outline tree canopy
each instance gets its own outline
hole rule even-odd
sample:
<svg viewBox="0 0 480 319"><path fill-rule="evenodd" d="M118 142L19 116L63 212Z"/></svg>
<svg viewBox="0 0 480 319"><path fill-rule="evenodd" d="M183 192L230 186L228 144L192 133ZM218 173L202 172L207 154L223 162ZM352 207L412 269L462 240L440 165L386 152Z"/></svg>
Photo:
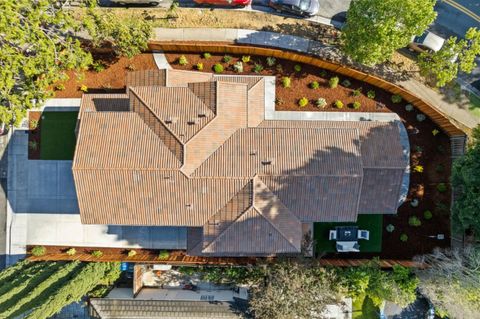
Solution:
<svg viewBox="0 0 480 319"><path fill-rule="evenodd" d="M437 87L442 87L456 78L459 71L470 73L477 67L475 60L480 54L480 31L475 28L471 28L465 33L465 38L458 41L456 37L450 37L439 51L435 52L423 52L419 57L419 64L422 75L433 78Z"/></svg>
<svg viewBox="0 0 480 319"><path fill-rule="evenodd" d="M436 18L434 7L436 0L353 0L347 13L347 19L342 33L344 44L343 48L346 54L356 61L368 65L374 65L388 60L397 49L407 46L411 41L413 36L420 36Z"/></svg>
<svg viewBox="0 0 480 319"><path fill-rule="evenodd" d="M462 232L466 230L471 230L478 235L480 232L480 147L480 126L474 129L471 138L471 144L464 156L456 160L453 165L452 176L452 181L453 185L458 191L458 195L456 196L452 210L452 222L455 230Z"/></svg>
<svg viewBox="0 0 480 319"><path fill-rule="evenodd" d="M52 97L49 88L52 84L66 78L65 71L72 70L86 70L93 62L92 56L84 47L85 39L80 38L79 34L92 33L93 45L102 45L110 41L114 50L120 55L132 56L146 48L146 44L151 32L151 25L148 21L140 19L128 21L122 21L113 17L111 13L101 13L90 5L85 9L81 20L70 10L64 9L61 1L51 0L2 0L0 6L0 122L18 125L25 115L27 109L41 106L45 99Z"/></svg>

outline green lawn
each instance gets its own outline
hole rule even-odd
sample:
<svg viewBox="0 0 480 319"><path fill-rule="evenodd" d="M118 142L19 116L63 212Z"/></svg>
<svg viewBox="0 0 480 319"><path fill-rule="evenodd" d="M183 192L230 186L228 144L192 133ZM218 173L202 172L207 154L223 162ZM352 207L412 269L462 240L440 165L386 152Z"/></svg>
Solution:
<svg viewBox="0 0 480 319"><path fill-rule="evenodd" d="M76 141L74 129L75 130L78 112L43 112L40 124L41 134L40 159L45 160L72 160L74 153Z"/></svg>
<svg viewBox="0 0 480 319"><path fill-rule="evenodd" d="M316 253L327 252L336 252L335 241L329 241L329 231L334 229L337 226L357 225L360 229L369 230L370 234L370 240L359 240L360 248L360 252L380 252L382 247L383 216L380 214L373 214L369 215L359 215L356 223L348 223L344 222L338 223L314 223L314 238L316 242Z"/></svg>

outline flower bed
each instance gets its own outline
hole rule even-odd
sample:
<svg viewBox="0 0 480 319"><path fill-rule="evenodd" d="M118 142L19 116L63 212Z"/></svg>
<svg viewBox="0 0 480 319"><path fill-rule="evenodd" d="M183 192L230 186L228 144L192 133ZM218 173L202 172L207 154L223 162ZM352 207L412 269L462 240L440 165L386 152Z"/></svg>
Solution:
<svg viewBox="0 0 480 319"><path fill-rule="evenodd" d="M411 149L410 159L412 170L410 177L410 190L406 201L398 210L396 215L384 215L383 220L382 252L378 254L335 254L336 257L358 258L378 255L383 258L407 259L419 254L431 252L435 247L447 247L450 243L450 207L451 199L449 181L451 168L450 139L433 122L410 105L379 88L329 72L316 67L278 59L270 67L266 57L250 56L250 62L243 62L243 72L236 72L233 66L243 58L233 55L227 59L222 55L211 54L207 59L202 51L197 54L166 53L167 59L174 69L198 70L198 63L202 64L204 72L213 72L214 65L223 65L223 74L271 75L276 77L276 110L332 112L393 112L399 115L408 132ZM339 78L337 87L331 88L329 84L330 79L335 76ZM324 107L317 106L315 100L323 98L327 101ZM285 77L290 78L290 87L284 87L283 82ZM446 239L440 240L434 238L438 234L443 234ZM409 222L414 215L421 224ZM344 106L340 108L335 106L335 101L341 101ZM179 62L182 54L185 58L186 64L182 65ZM386 231L387 225L393 225L393 232ZM369 91L375 91L375 97L367 96ZM353 108L354 101L360 102L360 107ZM312 88L312 82L318 82L318 88ZM307 100L307 104L301 107L303 101ZM362 87L361 92L353 92Z"/></svg>

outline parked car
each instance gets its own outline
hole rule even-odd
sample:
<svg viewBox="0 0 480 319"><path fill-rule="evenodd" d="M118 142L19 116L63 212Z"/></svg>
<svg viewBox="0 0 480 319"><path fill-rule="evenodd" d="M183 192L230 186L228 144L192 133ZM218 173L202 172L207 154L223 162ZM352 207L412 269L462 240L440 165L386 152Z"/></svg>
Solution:
<svg viewBox="0 0 480 319"><path fill-rule="evenodd" d="M142 4L140 5L148 4L152 6L156 6L163 0L156 0L158 1L152 0L110 0L111 3L123 5L129 5Z"/></svg>
<svg viewBox="0 0 480 319"><path fill-rule="evenodd" d="M292 14L301 16L305 17L309 17L313 16L317 14L319 10L319 4L318 0L269 0L269 6L280 12L287 12Z"/></svg>
<svg viewBox="0 0 480 319"><path fill-rule="evenodd" d="M194 0L194 2L200 5L213 5L218 6L237 7L244 7L250 5L252 0Z"/></svg>
<svg viewBox="0 0 480 319"><path fill-rule="evenodd" d="M423 52L427 51L432 52L436 52L440 50L444 44L446 40L430 31L426 31L422 36L413 37L410 44L409 43L409 48L417 52Z"/></svg>

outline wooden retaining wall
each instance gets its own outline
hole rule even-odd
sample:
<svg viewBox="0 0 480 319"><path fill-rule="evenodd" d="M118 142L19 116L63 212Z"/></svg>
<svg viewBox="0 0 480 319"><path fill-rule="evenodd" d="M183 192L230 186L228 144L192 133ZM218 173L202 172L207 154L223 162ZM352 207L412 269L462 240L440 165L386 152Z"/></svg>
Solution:
<svg viewBox="0 0 480 319"><path fill-rule="evenodd" d="M447 116L429 104L408 91L396 85L385 80L335 63L324 61L319 58L303 54L271 48L242 45L238 45L226 43L218 43L200 42L196 43L168 42L163 42L153 41L149 43L150 50L157 50L167 52L186 52L191 53L206 52L215 53L244 54L264 56L272 56L278 58L290 60L301 63L308 64L328 70L372 85L394 94L401 95L404 100L413 105L419 110L426 115L444 131L449 137L460 136L466 136L463 131L449 120Z"/></svg>

